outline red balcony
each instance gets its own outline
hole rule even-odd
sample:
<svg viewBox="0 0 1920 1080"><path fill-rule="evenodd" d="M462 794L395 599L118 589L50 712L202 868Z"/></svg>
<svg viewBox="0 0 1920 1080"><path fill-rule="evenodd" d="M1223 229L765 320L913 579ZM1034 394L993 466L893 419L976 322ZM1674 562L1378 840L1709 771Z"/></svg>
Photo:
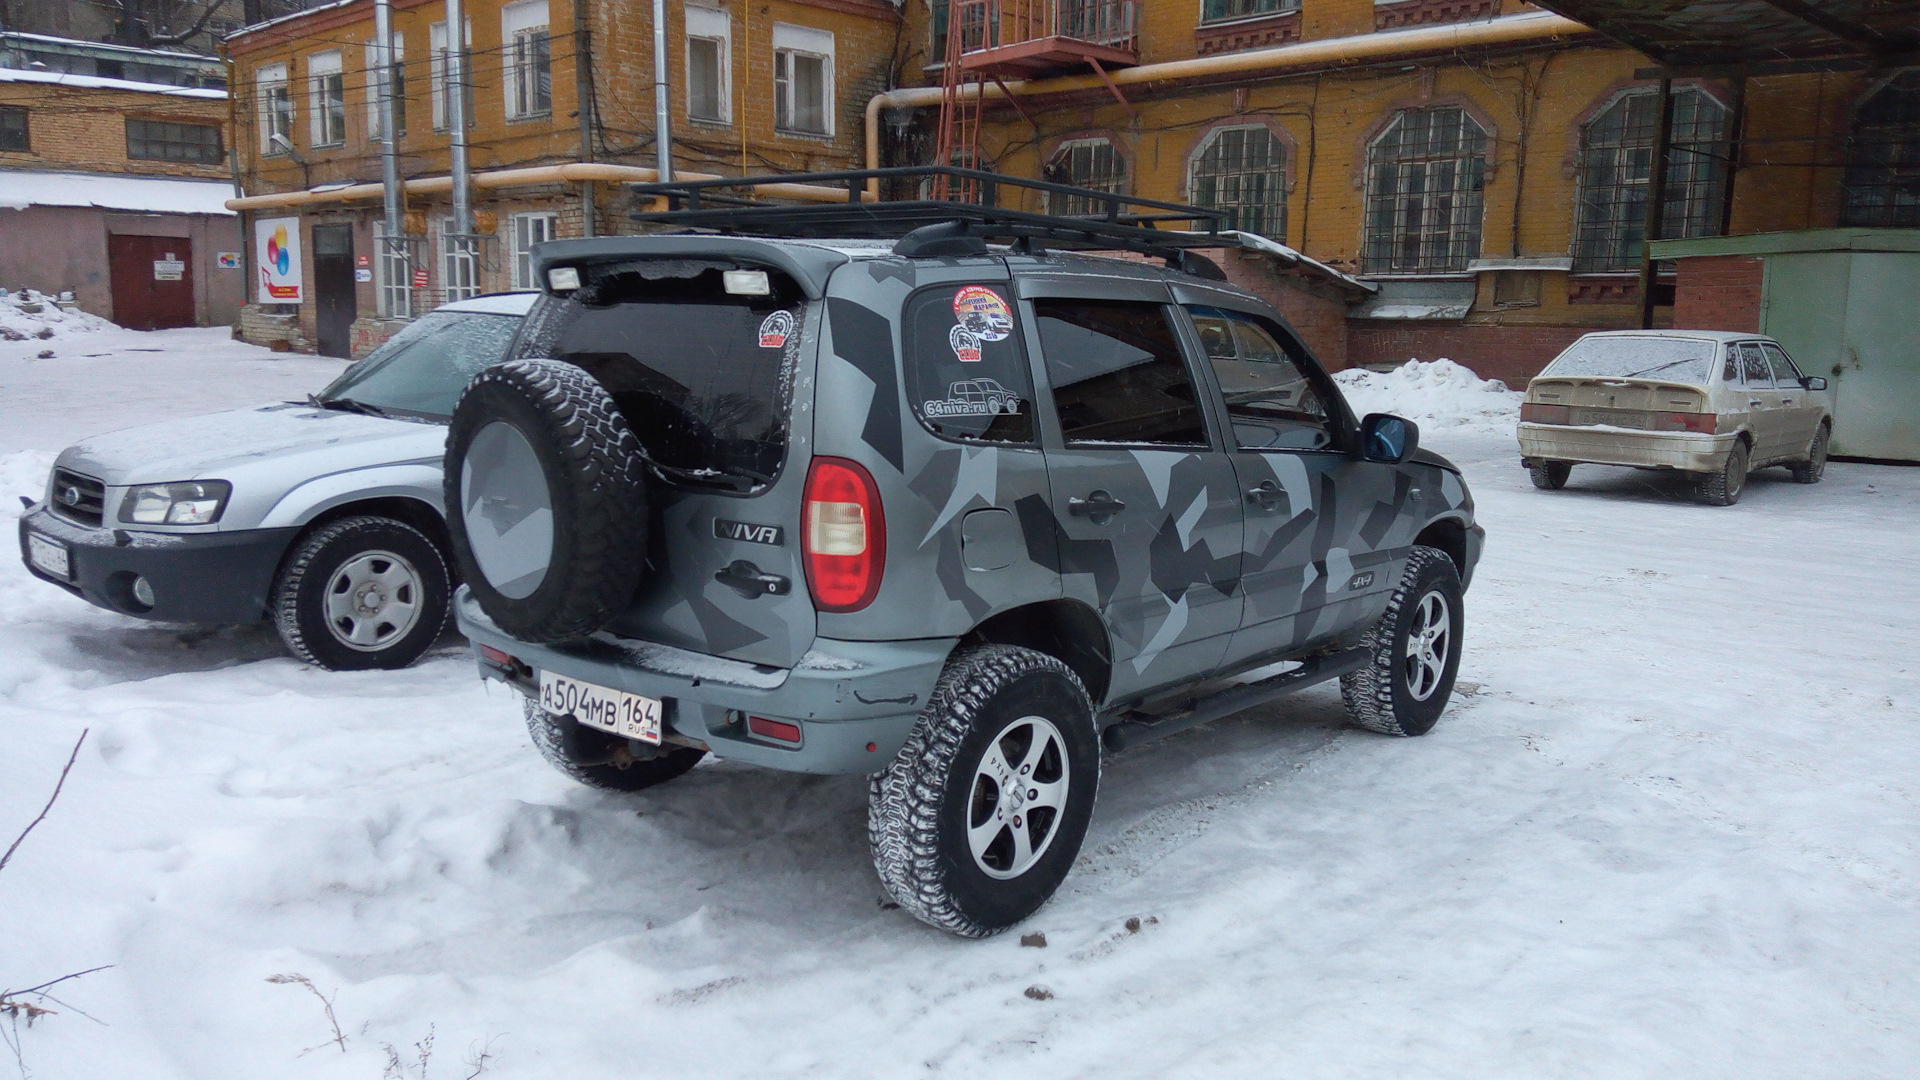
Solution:
<svg viewBox="0 0 1920 1080"><path fill-rule="evenodd" d="M1108 70L1138 64L1136 0L950 0L948 25L960 34L959 69L986 77L1027 79L1092 67Z"/></svg>

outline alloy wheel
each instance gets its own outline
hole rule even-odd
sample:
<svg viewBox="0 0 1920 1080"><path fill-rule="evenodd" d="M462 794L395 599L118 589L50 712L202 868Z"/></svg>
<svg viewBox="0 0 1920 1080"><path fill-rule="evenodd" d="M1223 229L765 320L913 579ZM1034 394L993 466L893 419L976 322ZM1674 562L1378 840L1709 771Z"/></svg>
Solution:
<svg viewBox="0 0 1920 1080"><path fill-rule="evenodd" d="M1443 679L1451 642L1451 614L1445 597L1437 590L1424 594L1417 605L1408 635L1404 667L1407 690L1415 701L1425 701L1434 694Z"/></svg>
<svg viewBox="0 0 1920 1080"><path fill-rule="evenodd" d="M990 877L1005 880L1021 876L1041 858L1056 835L1067 798L1070 777L1065 742L1057 726L1040 716L1025 716L1006 725L991 742L977 767L969 792L967 842L977 867Z"/></svg>

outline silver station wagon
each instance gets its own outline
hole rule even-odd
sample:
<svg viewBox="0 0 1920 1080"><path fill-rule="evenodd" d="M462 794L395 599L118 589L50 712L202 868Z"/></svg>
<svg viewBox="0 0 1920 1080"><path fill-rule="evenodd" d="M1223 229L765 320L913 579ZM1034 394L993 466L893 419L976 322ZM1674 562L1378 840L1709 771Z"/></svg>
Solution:
<svg viewBox="0 0 1920 1080"><path fill-rule="evenodd" d="M1697 477L1702 496L1713 505L1737 503L1750 470L1776 465L1788 466L1797 482L1816 483L1825 469L1833 403L1824 378L1803 376L1778 341L1751 333L1676 331L1601 331L1579 338L1528 384L1517 431L1523 461L1536 487L1553 491L1564 486L1574 464L1599 464L1687 472Z"/></svg>

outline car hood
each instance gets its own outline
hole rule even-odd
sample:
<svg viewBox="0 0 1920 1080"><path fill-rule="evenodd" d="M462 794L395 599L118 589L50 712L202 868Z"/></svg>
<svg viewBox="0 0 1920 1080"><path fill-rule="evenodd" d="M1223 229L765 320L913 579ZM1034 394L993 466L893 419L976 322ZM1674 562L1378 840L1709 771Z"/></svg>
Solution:
<svg viewBox="0 0 1920 1080"><path fill-rule="evenodd" d="M1459 467L1446 458L1424 447L1416 447L1414 453L1408 457L1410 461L1440 468L1460 475L1464 475Z"/></svg>
<svg viewBox="0 0 1920 1080"><path fill-rule="evenodd" d="M58 465L99 478L110 486L203 479L235 479L233 474L283 470L291 483L320 475L376 465L441 458L447 428L438 423L401 420L286 403L271 404L107 432L72 445L59 456Z"/></svg>

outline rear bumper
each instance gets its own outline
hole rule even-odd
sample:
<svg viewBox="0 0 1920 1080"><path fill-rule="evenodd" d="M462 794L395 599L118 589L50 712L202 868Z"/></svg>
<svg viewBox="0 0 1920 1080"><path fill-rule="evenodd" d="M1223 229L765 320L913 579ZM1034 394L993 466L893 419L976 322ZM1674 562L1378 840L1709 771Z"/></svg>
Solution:
<svg viewBox="0 0 1920 1080"><path fill-rule="evenodd" d="M1709 473L1724 469L1727 455L1738 438L1737 432L1713 435L1683 432L1647 432L1608 428L1519 423L1517 433L1523 460L1605 464Z"/></svg>
<svg viewBox="0 0 1920 1080"><path fill-rule="evenodd" d="M788 771L827 774L869 774L884 768L908 738L957 639L946 638L875 642L816 639L811 650L791 669L773 668L603 633L579 643L537 645L520 641L497 628L463 586L456 595L454 609L458 626L476 648L484 644L507 654L525 666L510 672L480 659L481 676L502 681L529 696L536 695L540 670L661 700L666 730L703 743L721 757ZM752 735L743 720L747 713L798 725L803 736L797 745Z"/></svg>
<svg viewBox="0 0 1920 1080"><path fill-rule="evenodd" d="M253 623L264 617L280 559L299 528L241 530L222 533L157 533L111 528L89 528L57 518L43 503L21 516L18 529L21 557L31 573L100 607L134 617L164 621L207 623ZM69 555L70 574L64 579L36 567L28 557L28 534L34 534L64 546ZM133 597L134 578L145 578L153 591L155 603L150 608Z"/></svg>

